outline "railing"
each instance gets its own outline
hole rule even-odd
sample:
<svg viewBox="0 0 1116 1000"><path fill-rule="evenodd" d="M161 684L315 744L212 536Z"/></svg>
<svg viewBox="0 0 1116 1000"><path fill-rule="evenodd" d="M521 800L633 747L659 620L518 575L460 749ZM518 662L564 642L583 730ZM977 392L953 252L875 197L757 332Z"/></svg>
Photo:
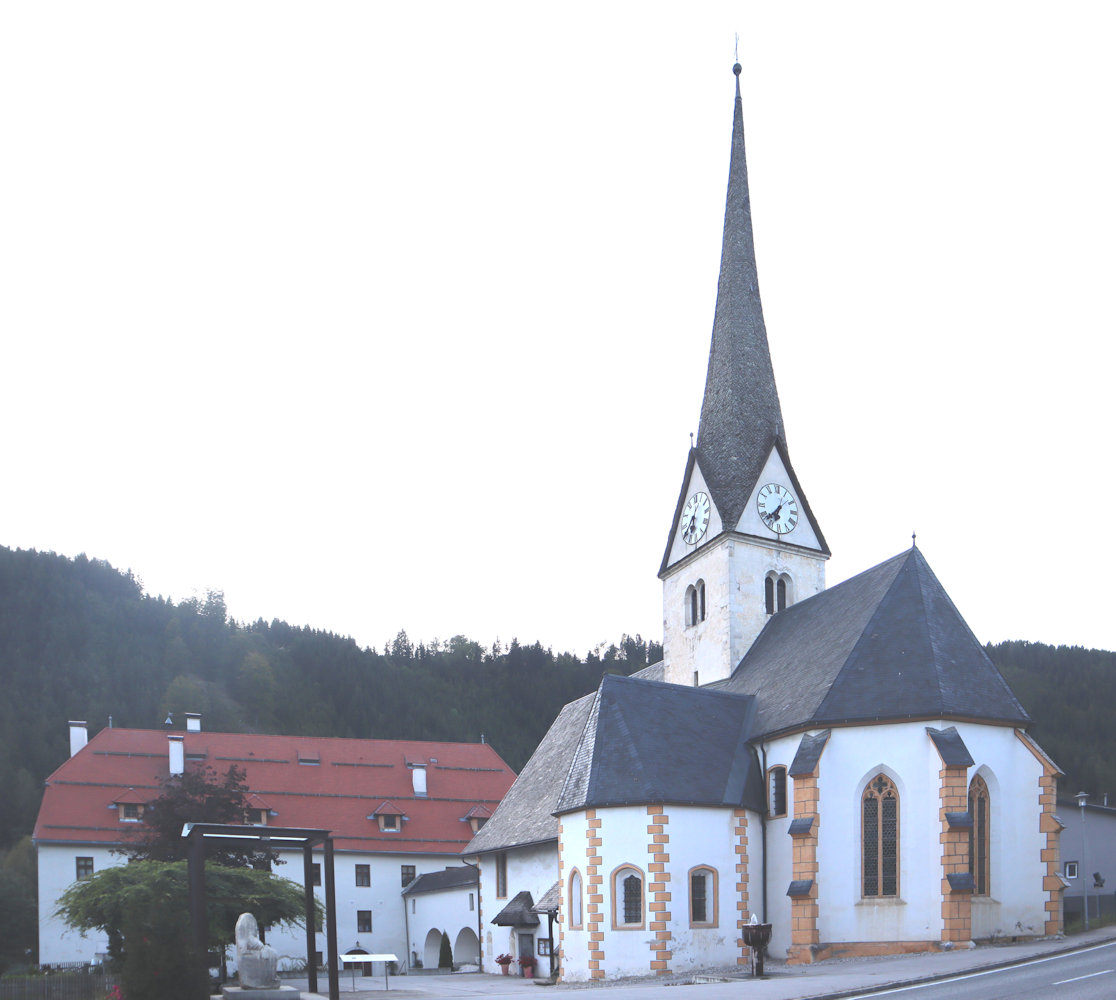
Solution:
<svg viewBox="0 0 1116 1000"><path fill-rule="evenodd" d="M113 975L89 971L87 967L82 971L50 971L42 975L21 977L5 977L0 980L0 1000L104 1000L111 996L117 996L118 978Z"/></svg>

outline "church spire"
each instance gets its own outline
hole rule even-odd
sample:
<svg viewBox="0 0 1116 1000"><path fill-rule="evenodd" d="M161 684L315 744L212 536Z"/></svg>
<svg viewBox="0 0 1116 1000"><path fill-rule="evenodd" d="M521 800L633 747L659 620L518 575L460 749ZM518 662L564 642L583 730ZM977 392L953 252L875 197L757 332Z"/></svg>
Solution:
<svg viewBox="0 0 1116 1000"><path fill-rule="evenodd" d="M698 460L726 526L735 526L774 445L786 456L786 442L761 305L754 247L739 77L742 68L738 62L732 69L737 78L729 176L720 271L713 331L696 449Z"/></svg>

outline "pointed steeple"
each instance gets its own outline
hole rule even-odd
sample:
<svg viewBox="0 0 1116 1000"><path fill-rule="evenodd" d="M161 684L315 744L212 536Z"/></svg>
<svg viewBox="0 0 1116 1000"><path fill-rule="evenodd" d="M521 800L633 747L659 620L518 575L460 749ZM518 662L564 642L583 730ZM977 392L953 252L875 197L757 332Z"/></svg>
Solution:
<svg viewBox="0 0 1116 1000"><path fill-rule="evenodd" d="M713 332L696 449L699 462L726 527L735 526L774 444L786 455L786 442L761 305L754 247L739 78L741 68L738 62L733 68L737 78L729 176L720 271Z"/></svg>

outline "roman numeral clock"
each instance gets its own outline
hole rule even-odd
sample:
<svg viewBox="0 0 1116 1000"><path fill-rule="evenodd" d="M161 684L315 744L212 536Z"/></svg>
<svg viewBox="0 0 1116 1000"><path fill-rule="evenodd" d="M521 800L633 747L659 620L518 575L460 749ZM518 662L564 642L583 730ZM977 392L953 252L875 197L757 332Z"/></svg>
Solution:
<svg viewBox="0 0 1116 1000"><path fill-rule="evenodd" d="M780 535L786 534L793 530L798 523L799 513L797 501L793 495L786 487L779 484L765 484L759 491L757 497L758 512L765 525L773 532Z"/></svg>

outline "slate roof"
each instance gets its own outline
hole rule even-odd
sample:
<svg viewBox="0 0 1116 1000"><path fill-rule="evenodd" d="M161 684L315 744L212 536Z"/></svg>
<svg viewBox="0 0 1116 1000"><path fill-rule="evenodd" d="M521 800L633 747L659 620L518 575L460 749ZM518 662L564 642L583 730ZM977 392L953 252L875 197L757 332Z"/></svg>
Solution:
<svg viewBox="0 0 1116 1000"><path fill-rule="evenodd" d="M470 855L556 840L558 836L558 821L553 814L564 782L595 697L591 693L565 706L492 816L473 838L464 853Z"/></svg>
<svg viewBox="0 0 1116 1000"><path fill-rule="evenodd" d="M971 767L975 763L963 740L955 727L951 726L943 730L938 730L928 726L926 732L934 744L945 766Z"/></svg>
<svg viewBox="0 0 1116 1000"><path fill-rule="evenodd" d="M407 896L479 884L479 873L476 867L468 865L454 867L448 867L440 871L422 874L410 882L406 888L402 890L402 895Z"/></svg>
<svg viewBox="0 0 1116 1000"><path fill-rule="evenodd" d="M606 675L601 681L555 810L559 813L587 808L649 803L749 806L762 809L763 783L755 753L749 744L756 699L684 686Z"/></svg>
<svg viewBox="0 0 1116 1000"><path fill-rule="evenodd" d="M709 685L711 689L758 695L756 734L766 736L785 731L846 723L917 718L933 719L962 718L1025 726L1031 721L953 604L917 548L913 548L773 616L729 679Z"/></svg>
<svg viewBox="0 0 1116 1000"><path fill-rule="evenodd" d="M458 855L472 835L470 823L462 820L463 801L495 807L516 776L488 744L326 738L105 728L91 738L86 746L56 769L47 780L34 834L37 843L124 844L142 824L120 822L114 801L149 801L158 796L169 772L168 735L184 739L187 769L208 765L223 775L232 763L244 769L250 794L270 808L270 826L332 829L336 850L347 851ZM407 817L399 832L382 832L369 815L385 800L395 803ZM415 797L407 759L426 762L428 796ZM313 758L318 764L298 763Z"/></svg>
<svg viewBox="0 0 1116 1000"><path fill-rule="evenodd" d="M529 891L521 891L492 919L491 923L501 926L536 926L540 923L534 908L533 898Z"/></svg>

